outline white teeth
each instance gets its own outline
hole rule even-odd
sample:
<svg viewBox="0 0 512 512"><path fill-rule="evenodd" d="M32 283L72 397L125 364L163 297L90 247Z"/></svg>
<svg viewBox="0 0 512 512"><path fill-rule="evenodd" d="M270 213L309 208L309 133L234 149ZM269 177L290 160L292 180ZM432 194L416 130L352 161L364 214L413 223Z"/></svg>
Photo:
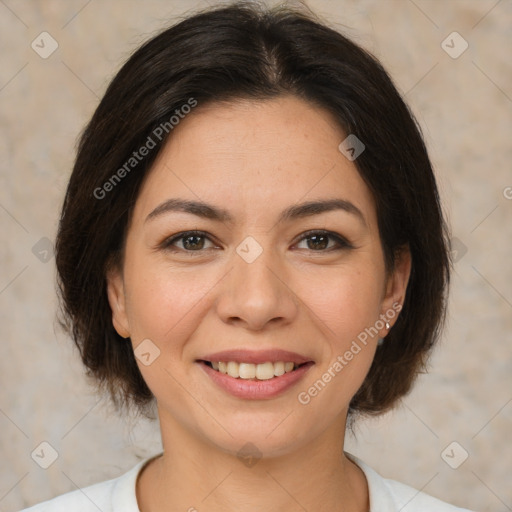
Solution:
<svg viewBox="0 0 512 512"><path fill-rule="evenodd" d="M241 363L239 365L239 377L243 379L248 379L255 378L257 373L255 364Z"/></svg>
<svg viewBox="0 0 512 512"><path fill-rule="evenodd" d="M274 364L274 375L276 376L280 376L284 374L285 372L285 363L283 362L277 362L275 363Z"/></svg>
<svg viewBox="0 0 512 512"><path fill-rule="evenodd" d="M231 361L227 363L227 374L232 377L237 378L239 377L239 363Z"/></svg>
<svg viewBox="0 0 512 512"><path fill-rule="evenodd" d="M213 369L217 370L221 373L226 374L234 378L268 380L292 371L296 365L292 362L267 362L259 364L245 363L240 363L232 361L226 362L211 362Z"/></svg>
<svg viewBox="0 0 512 512"><path fill-rule="evenodd" d="M262 364L258 364L256 367L256 377L260 380L266 380L270 379L274 377L274 367L273 363L269 362L267 362Z"/></svg>

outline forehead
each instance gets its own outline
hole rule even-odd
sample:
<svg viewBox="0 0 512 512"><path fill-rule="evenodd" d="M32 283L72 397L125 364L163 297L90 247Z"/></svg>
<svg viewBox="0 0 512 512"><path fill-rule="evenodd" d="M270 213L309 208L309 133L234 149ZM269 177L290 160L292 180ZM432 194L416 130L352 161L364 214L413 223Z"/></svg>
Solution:
<svg viewBox="0 0 512 512"><path fill-rule="evenodd" d="M136 206L135 216L145 216L159 203L173 197L201 200L220 205L229 205L237 218L259 218L290 204L321 198L340 198L349 200L366 213L371 223L374 212L373 199L356 166L339 151L338 146L346 136L330 113L293 96L288 96L267 100L247 100L230 103L215 103L197 107L175 127L144 182Z"/></svg>

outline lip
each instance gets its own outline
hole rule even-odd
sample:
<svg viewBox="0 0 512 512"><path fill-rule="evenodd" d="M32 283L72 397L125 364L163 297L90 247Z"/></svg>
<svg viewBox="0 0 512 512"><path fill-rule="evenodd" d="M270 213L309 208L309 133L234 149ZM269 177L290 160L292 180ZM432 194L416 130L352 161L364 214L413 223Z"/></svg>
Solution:
<svg viewBox="0 0 512 512"><path fill-rule="evenodd" d="M283 393L300 381L314 364L314 362L310 361L296 369L281 376L266 380L256 380L235 378L217 371L201 361L197 361L198 365L215 384L225 391L234 396L239 398L251 400L258 400L271 399ZM264 362L269 360L267 358ZM233 359L228 360L233 361Z"/></svg>
<svg viewBox="0 0 512 512"><path fill-rule="evenodd" d="M218 361L227 362L232 361L240 363L244 363L261 364L267 362L292 362L298 365L309 362L314 362L312 359L297 353L292 352L279 349L272 349L255 351L244 349L232 349L218 352L206 355L197 359L199 361L220 362Z"/></svg>

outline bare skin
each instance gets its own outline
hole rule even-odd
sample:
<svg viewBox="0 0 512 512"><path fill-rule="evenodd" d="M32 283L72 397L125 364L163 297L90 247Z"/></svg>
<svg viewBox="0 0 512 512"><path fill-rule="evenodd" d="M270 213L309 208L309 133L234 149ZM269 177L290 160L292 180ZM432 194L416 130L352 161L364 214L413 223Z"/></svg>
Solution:
<svg viewBox="0 0 512 512"><path fill-rule="evenodd" d="M135 347L148 338L161 353L148 367L138 361L143 377L157 399L164 454L147 465L137 481L137 498L141 512L187 511L244 512L259 510L285 512L367 512L369 508L368 488L363 472L342 452L349 402L364 380L373 359L379 337L385 337L389 331L376 321L404 300L411 265L409 252L404 252L393 273L386 272L373 197L352 163L337 148L346 136L327 112L291 96L270 100L199 106L178 125L144 182L128 230L123 267L108 274L108 290L115 329ZM207 353L237 348L256 350L280 348L307 356L314 364L297 384L272 399L256 400L237 398L216 385L197 361ZM307 405L297 399L324 375L365 328L376 325L382 328ZM199 201L230 211L232 222L203 218L190 213L171 211L147 217L170 197ZM279 214L288 207L308 201L342 199L356 207L362 215L338 209L278 222ZM235 249L250 235L263 251L249 264ZM250 441L262 456L252 467L244 464L236 454ZM349 245L339 244L334 237L312 239L309 230L326 230L342 237ZM198 239L181 238L164 245L172 236L190 229L207 233Z"/></svg>

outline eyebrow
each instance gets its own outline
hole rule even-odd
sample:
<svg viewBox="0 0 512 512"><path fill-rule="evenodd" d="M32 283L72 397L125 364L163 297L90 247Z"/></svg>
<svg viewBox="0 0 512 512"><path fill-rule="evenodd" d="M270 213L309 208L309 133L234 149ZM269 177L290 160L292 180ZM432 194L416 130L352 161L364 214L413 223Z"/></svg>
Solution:
<svg viewBox="0 0 512 512"><path fill-rule="evenodd" d="M173 198L165 201L156 207L146 218L145 223L164 214L171 212L182 212L189 213L204 218L225 223L234 223L234 218L228 210L201 201ZM360 209L348 200L342 199L329 199L323 200L310 201L291 206L282 211L276 223L280 223L336 210L341 210L356 216L366 227L368 225L364 216Z"/></svg>

